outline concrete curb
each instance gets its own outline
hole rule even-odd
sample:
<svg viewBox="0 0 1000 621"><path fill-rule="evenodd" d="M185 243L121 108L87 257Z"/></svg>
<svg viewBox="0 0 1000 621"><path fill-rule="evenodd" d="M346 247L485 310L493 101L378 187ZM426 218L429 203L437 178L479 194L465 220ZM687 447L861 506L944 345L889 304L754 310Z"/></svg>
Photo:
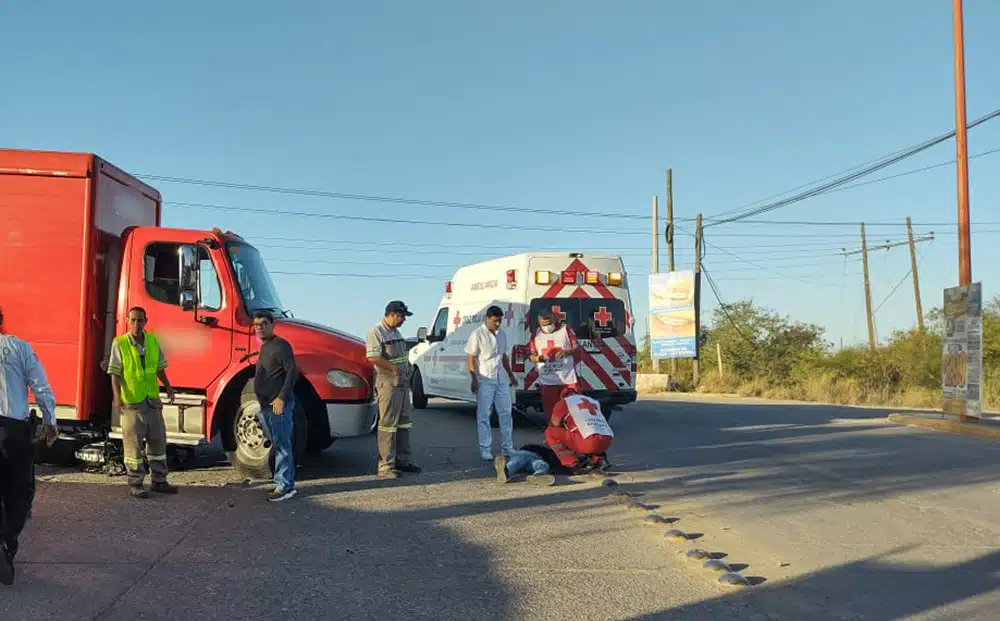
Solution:
<svg viewBox="0 0 1000 621"><path fill-rule="evenodd" d="M925 416L897 413L892 413L887 418L889 422L950 433L977 437L985 439L1000 441L1000 425L990 422L962 422L955 418L942 416L938 417Z"/></svg>

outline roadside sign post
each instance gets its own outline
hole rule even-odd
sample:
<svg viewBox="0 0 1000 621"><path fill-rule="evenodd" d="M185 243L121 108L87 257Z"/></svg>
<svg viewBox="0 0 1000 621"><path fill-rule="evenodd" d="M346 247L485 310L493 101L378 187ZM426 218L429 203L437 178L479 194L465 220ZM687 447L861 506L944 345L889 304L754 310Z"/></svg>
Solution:
<svg viewBox="0 0 1000 621"><path fill-rule="evenodd" d="M942 387L944 411L957 416L963 421L973 418L982 418L981 388L982 362L982 297L981 282L950 288L944 290L944 330L942 342Z"/></svg>

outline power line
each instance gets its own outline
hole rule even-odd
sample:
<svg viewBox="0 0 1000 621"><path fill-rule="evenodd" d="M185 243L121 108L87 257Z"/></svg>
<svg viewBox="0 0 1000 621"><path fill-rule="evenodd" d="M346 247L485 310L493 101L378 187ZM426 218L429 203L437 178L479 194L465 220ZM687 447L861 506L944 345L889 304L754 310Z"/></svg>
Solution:
<svg viewBox="0 0 1000 621"><path fill-rule="evenodd" d="M295 211L276 209L255 208L226 205L180 202L165 202L165 204L177 207L275 215L370 222L451 227L480 228L527 231L553 232L553 227L498 224L483 224L389 218L370 216L363 216ZM645 229L619 229L610 231L606 228L598 229L564 228L559 229L559 233L608 233L638 235L649 235L649 231Z"/></svg>
<svg viewBox="0 0 1000 621"><path fill-rule="evenodd" d="M835 188L844 186L860 178L904 160L954 137L956 131L946 133L902 151L878 160L855 171L813 188L778 201L750 209L726 218L713 217L713 221L705 226L714 226L748 218L780 208L827 192ZM973 128L1000 115L1000 108L968 124L968 128Z"/></svg>
<svg viewBox="0 0 1000 621"><path fill-rule="evenodd" d="M649 216L631 213L613 212L596 212L531 208L497 204L489 204L371 195L299 188L263 185L160 175L141 174L136 176L145 180L211 187L216 187L281 194L318 197L395 204L451 208L471 210L580 217L612 217L618 219L647 220ZM693 218L680 218L686 220L693 220Z"/></svg>
<svg viewBox="0 0 1000 621"><path fill-rule="evenodd" d="M644 221L649 217L641 214L608 211L600 212L532 208L495 204L436 200L361 194L302 188L276 186L153 174L140 174L136 177L151 181L272 193L408 205L453 208L472 210L579 217L611 218ZM750 203L743 207L729 210L705 221L714 224L719 217L788 193L855 170L864 166L906 152L902 150L886 156L870 161L842 172L807 183L787 191ZM897 174L844 186L822 193L830 193L885 181L953 164L955 159ZM969 156L969 160L1000 152L999 148ZM694 218L677 216L674 221L694 221ZM973 127L984 120L982 119L968 126ZM771 224L786 224L780 221L772 221ZM766 221L753 221L761 223Z"/></svg>

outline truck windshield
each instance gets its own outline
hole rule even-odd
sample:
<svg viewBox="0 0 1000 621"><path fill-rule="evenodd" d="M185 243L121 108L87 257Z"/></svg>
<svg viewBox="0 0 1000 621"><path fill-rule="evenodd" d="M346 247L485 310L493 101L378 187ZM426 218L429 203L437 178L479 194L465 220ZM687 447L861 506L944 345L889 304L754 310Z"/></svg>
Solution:
<svg viewBox="0 0 1000 621"><path fill-rule="evenodd" d="M619 299L548 298L532 300L529 310L529 326L532 333L537 329L538 313L545 309L550 309L575 332L576 336L581 339L600 339L611 338L625 335L627 330L625 304Z"/></svg>
<svg viewBox="0 0 1000 621"><path fill-rule="evenodd" d="M268 272L260 253L255 247L241 243L227 243L228 254L241 291L242 298L247 311L251 313L261 310L267 310L277 313L281 313L283 308L275 286Z"/></svg>

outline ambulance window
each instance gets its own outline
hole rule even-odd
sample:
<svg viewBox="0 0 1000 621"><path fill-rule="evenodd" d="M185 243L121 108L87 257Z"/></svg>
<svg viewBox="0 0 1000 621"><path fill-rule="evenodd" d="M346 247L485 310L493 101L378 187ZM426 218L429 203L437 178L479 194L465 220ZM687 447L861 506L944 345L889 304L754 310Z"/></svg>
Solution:
<svg viewBox="0 0 1000 621"><path fill-rule="evenodd" d="M533 333L537 329L537 314L547 308L569 325L579 339L603 339L625 335L627 331L625 319L625 306L621 300L613 299L550 298L533 300L530 306L530 328Z"/></svg>
<svg viewBox="0 0 1000 621"><path fill-rule="evenodd" d="M434 323L428 337L428 341L433 342L443 341L447 332L449 312L449 308L445 307L439 310L435 318Z"/></svg>
<svg viewBox="0 0 1000 621"><path fill-rule="evenodd" d="M625 309L624 303L617 299L581 299L580 326L576 330L579 338L602 339L626 335Z"/></svg>

